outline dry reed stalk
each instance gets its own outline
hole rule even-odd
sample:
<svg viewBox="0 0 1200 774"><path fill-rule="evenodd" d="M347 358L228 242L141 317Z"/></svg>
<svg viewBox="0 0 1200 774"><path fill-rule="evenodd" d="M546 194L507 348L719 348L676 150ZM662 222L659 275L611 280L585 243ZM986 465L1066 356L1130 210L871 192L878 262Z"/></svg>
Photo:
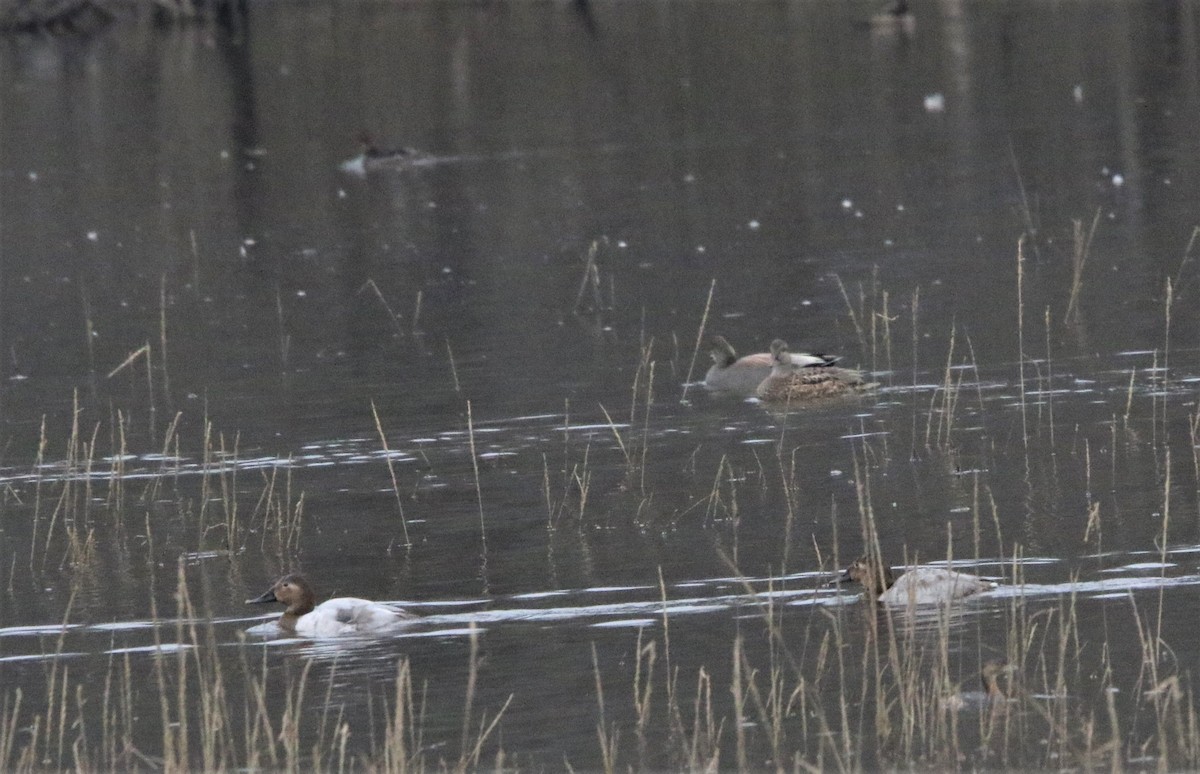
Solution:
<svg viewBox="0 0 1200 774"><path fill-rule="evenodd" d="M400 492L391 453L374 401L370 403L375 424L383 451L397 507L397 511L400 517L403 531L405 548L411 548L412 544L408 530ZM473 434L472 432L472 458L474 464ZM481 531L482 529L482 504L480 501L481 515ZM476 466L476 482L478 487L478 474ZM470 417L469 409L470 405L468 400L468 417Z"/></svg>
<svg viewBox="0 0 1200 774"><path fill-rule="evenodd" d="M837 284L847 308L847 310L859 341L861 351L865 351L868 349L866 339L861 320L862 312L860 308L860 313L856 313L850 298L844 284L839 276L835 273L833 276Z"/></svg>
<svg viewBox="0 0 1200 774"><path fill-rule="evenodd" d="M88 370L89 374L95 375L95 338L96 334L91 305L84 282L79 282L81 304L85 325L84 330L85 340L88 356Z"/></svg>
<svg viewBox="0 0 1200 774"><path fill-rule="evenodd" d="M604 237L592 241L586 254L584 268L576 298L572 308L572 315L578 315L583 308L584 296L590 291L592 298L592 309L583 311L599 311L603 306L600 288L600 277L596 260L601 243L607 244L608 239Z"/></svg>
<svg viewBox="0 0 1200 774"><path fill-rule="evenodd" d="M596 726L597 739L600 745L602 761L605 774L615 774L617 761L619 733L615 726L611 727L606 719L606 711L603 685L595 642L591 646L591 653L595 688L599 717Z"/></svg>
<svg viewBox="0 0 1200 774"><path fill-rule="evenodd" d="M286 373L289 369L290 349L291 337L287 330L281 291L277 284L275 291L275 305L277 329L277 336L281 371Z"/></svg>
<svg viewBox="0 0 1200 774"><path fill-rule="evenodd" d="M1034 239L1033 246L1035 257L1040 258L1036 240L1037 228L1035 224L1026 189L1016 156L1014 148L1010 138L1009 147L1009 155L1021 198L1021 210L1025 223L1025 233L1021 238L1022 242L1026 236Z"/></svg>
<svg viewBox="0 0 1200 774"><path fill-rule="evenodd" d="M161 274L160 279L160 317L159 321L160 365L162 375L164 399L170 404L170 391L167 340L167 307L166 274Z"/></svg>
<svg viewBox="0 0 1200 774"><path fill-rule="evenodd" d="M405 333L398 316L394 311L384 296L377 284L372 278L368 278L357 292L360 293L369 287L388 315L396 331L397 336L404 337Z"/></svg>
<svg viewBox="0 0 1200 774"><path fill-rule="evenodd" d="M716 285L715 276L710 282L710 286L695 341L692 355L684 381L684 387L680 402L686 402L687 393L692 381L692 377L700 348L706 328Z"/></svg>
<svg viewBox="0 0 1200 774"><path fill-rule="evenodd" d="M1024 252L1025 234L1018 239L1017 254L1018 341L1019 388L1022 428L1022 439L1024 447L1028 450L1028 428L1025 377L1024 317L1024 269L1025 257Z"/></svg>
<svg viewBox="0 0 1200 774"><path fill-rule="evenodd" d="M461 386L458 375L454 356L449 339L446 337L445 342L455 393L461 393Z"/></svg>
<svg viewBox="0 0 1200 774"><path fill-rule="evenodd" d="M472 464L479 516L481 540L484 554L486 557L487 541L485 519L478 465L478 458L475 446L471 401L467 400L467 412L469 445Z"/></svg>
<svg viewBox="0 0 1200 774"><path fill-rule="evenodd" d="M1050 307L1046 305L1044 315L1046 359L1046 386L1045 391L1049 428L1049 439L1051 447L1055 446L1054 402L1053 397L1054 388L1051 343L1051 326Z"/></svg>
<svg viewBox="0 0 1200 774"><path fill-rule="evenodd" d="M1080 316L1079 297L1083 283L1083 272L1090 253L1090 248L1100 219L1101 209L1097 208L1090 228L1085 236L1083 232L1083 222L1077 218L1072 220L1073 227L1072 276L1069 299L1064 317L1064 323L1070 325L1078 325L1081 321Z"/></svg>

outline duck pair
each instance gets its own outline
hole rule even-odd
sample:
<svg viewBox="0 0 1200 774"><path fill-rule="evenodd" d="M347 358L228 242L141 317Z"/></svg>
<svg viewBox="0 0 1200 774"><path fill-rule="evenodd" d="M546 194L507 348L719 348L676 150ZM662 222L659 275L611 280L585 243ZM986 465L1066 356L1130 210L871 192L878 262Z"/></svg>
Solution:
<svg viewBox="0 0 1200 774"><path fill-rule="evenodd" d="M279 602L287 606L278 623L280 629L288 633L308 637L326 637L385 634L404 624L417 620L418 616L398 608L363 599L350 597L335 598L316 605L314 592L305 579L296 573L281 578L259 597L246 600L247 604ZM932 567L914 567L897 579L888 566L864 556L853 562L832 583L858 582L879 602L889 605L917 605L944 604L998 587L995 582L947 569Z"/></svg>
<svg viewBox="0 0 1200 774"><path fill-rule="evenodd" d="M713 364L707 372L704 383L708 389L748 396L753 395L766 403L796 403L862 392L875 386L864 382L861 372L837 366L838 358L819 354L791 353L785 340L777 339L772 342L769 353L757 353L738 358L732 346L722 336L714 336L710 353Z"/></svg>

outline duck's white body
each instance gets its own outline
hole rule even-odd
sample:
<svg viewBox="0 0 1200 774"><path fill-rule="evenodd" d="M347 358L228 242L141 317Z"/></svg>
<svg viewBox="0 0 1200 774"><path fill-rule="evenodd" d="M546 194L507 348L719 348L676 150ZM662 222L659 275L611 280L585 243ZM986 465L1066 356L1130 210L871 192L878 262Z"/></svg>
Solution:
<svg viewBox="0 0 1200 774"><path fill-rule="evenodd" d="M399 170L422 162L427 159L426 155L412 148L380 149L369 134L365 131L360 133L359 138L362 148L360 154L340 164L339 169L344 172L361 177L373 172L387 170Z"/></svg>
<svg viewBox="0 0 1200 774"><path fill-rule="evenodd" d="M377 634L384 633L402 623L410 620L415 616L383 604L362 599L346 597L330 599L316 606L312 611L300 616L295 622L295 634L307 637L328 637Z"/></svg>
<svg viewBox="0 0 1200 774"><path fill-rule="evenodd" d="M868 557L864 556L852 563L839 578L835 579L834 583L857 582L863 585L869 598L873 598L886 605L900 606L946 604L997 587L997 583L974 576L939 567L913 567L896 579L890 568Z"/></svg>
<svg viewBox="0 0 1200 774"><path fill-rule="evenodd" d="M388 170L401 170L407 167L418 165L427 157L408 149L401 150L377 155L362 153L339 164L339 169L343 172L359 177L363 177L370 173Z"/></svg>
<svg viewBox="0 0 1200 774"><path fill-rule="evenodd" d="M892 586L879 595L879 601L889 605L916 605L943 604L995 588L998 584L974 576L943 568L927 567L914 567L899 577Z"/></svg>

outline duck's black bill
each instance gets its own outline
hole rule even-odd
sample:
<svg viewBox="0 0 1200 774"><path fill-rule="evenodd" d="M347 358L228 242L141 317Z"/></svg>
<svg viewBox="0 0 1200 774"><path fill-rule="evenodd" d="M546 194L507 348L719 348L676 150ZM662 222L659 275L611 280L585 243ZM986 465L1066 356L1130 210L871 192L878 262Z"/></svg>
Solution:
<svg viewBox="0 0 1200 774"><path fill-rule="evenodd" d="M268 603L277 601L273 588L268 590L259 597L251 599L247 599L245 603L247 604Z"/></svg>
<svg viewBox="0 0 1200 774"><path fill-rule="evenodd" d="M853 580L850 575L849 567L841 572L842 573L825 584L826 587L837 586L847 583L849 583Z"/></svg>

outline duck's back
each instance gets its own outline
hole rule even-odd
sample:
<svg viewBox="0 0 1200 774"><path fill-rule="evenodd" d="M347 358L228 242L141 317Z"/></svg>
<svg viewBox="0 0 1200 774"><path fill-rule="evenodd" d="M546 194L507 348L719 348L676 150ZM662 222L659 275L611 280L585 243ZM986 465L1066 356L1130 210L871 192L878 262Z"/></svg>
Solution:
<svg viewBox="0 0 1200 774"><path fill-rule="evenodd" d="M842 395L869 389L875 385L864 383L861 372L855 370L832 366L825 367L808 367L782 373L773 372L757 386L756 394L762 400L770 402L800 401Z"/></svg>
<svg viewBox="0 0 1200 774"><path fill-rule="evenodd" d="M412 614L379 603L357 598L335 598L323 602L310 612L300 617L296 624L296 633L303 636L320 637L379 633L384 632L402 622L415 618Z"/></svg>
<svg viewBox="0 0 1200 774"><path fill-rule="evenodd" d="M974 576L942 568L926 567L916 567L901 575L893 586L880 596L880 601L889 604L937 604L944 603L995 588L997 584Z"/></svg>

